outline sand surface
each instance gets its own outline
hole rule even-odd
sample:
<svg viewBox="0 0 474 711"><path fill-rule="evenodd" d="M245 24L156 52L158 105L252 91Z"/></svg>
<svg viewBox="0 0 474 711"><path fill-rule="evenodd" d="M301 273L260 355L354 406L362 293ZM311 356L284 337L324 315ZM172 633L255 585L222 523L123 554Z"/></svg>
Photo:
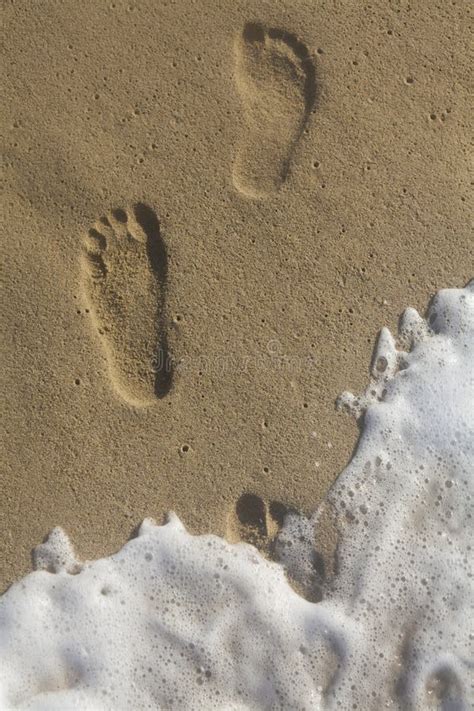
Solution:
<svg viewBox="0 0 474 711"><path fill-rule="evenodd" d="M358 433L353 421L334 411L334 400L343 389L361 390L377 329L385 324L393 328L405 305L423 308L428 296L443 287L463 285L472 274L473 255L468 230L468 3L283 1L161 2L5 2L3 14L7 93L2 104L6 185L4 204L3 388L3 471L0 488L0 588L30 569L30 550L55 524L65 527L86 559L118 549L140 519L174 509L191 531L242 536L246 518L262 519L270 507L277 521L280 503L312 511L350 457Z"/></svg>

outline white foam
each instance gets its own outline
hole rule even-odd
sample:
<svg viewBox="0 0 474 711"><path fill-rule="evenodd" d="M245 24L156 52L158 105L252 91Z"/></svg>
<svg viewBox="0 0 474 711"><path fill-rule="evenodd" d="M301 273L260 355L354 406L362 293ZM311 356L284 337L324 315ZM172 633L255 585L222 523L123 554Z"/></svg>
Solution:
<svg viewBox="0 0 474 711"><path fill-rule="evenodd" d="M360 398L344 394L339 403L364 419L362 436L353 460L334 485L323 508L311 518L289 515L276 547L282 564L267 562L251 545L231 545L214 536L190 536L174 515L164 527L145 520L138 535L113 556L93 562L78 562L67 536L58 528L35 553L36 571L12 586L0 600L0 708L41 710L210 709L328 709L378 711L384 708L456 711L473 708L473 647L471 554L474 451L474 291L472 282L465 290L442 290L432 302L426 321L410 309L401 321L402 349L384 328L376 348L370 385ZM339 534L333 575L315 568L324 515L331 509ZM314 604L297 595L285 579L284 568L307 589L317 585L323 590L323 601Z"/></svg>

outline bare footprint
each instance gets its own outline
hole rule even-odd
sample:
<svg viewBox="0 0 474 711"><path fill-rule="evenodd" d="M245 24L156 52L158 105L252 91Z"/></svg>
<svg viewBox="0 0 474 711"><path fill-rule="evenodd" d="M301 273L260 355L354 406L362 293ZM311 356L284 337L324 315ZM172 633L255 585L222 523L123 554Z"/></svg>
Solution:
<svg viewBox="0 0 474 711"><path fill-rule="evenodd" d="M239 191L252 198L260 198L277 191L287 177L294 148L301 135L317 96L317 90L314 64L305 45L298 41L294 35L278 29L264 29L260 24L248 23L235 45L236 81L241 97L247 129L242 137L233 168L233 183Z"/></svg>
<svg viewBox="0 0 474 711"><path fill-rule="evenodd" d="M137 204L131 211L113 210L109 216L100 219L85 238L83 261L83 282L93 321L101 339L108 362L111 380L116 390L128 404L140 407L150 405L169 391L172 379L164 319L167 273L167 252L160 233L159 221L152 209L143 204Z"/></svg>

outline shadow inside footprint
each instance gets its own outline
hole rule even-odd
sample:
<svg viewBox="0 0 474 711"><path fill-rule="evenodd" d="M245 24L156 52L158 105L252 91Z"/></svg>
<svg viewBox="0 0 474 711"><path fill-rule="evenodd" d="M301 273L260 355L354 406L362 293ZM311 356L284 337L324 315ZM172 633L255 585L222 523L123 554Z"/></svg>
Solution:
<svg viewBox="0 0 474 711"><path fill-rule="evenodd" d="M144 203L137 203L133 208L135 218L145 234L147 239L146 248L151 267L161 286L158 322L159 345L155 356L156 369L155 384L155 394L157 398L164 397L169 391L172 384L173 374L172 361L169 353L165 315L165 310L167 291L168 265L168 257L166 245L161 235L160 224L155 212Z"/></svg>
<svg viewBox="0 0 474 711"><path fill-rule="evenodd" d="M236 504L236 515L241 525L252 528L261 535L266 535L266 518L265 505L263 501L260 497L249 493L244 493L239 499Z"/></svg>

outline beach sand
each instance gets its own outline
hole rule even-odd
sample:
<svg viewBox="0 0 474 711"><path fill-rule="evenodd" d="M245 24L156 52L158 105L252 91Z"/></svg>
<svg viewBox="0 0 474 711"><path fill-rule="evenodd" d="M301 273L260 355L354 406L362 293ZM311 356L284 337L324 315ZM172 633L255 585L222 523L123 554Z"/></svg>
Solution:
<svg viewBox="0 0 474 711"><path fill-rule="evenodd" d="M4 202L5 281L3 318L4 468L0 488L0 589L30 569L30 550L57 524L69 533L82 559L103 556L119 548L142 518L175 510L190 530L245 538L249 523L269 518L277 525L282 505L312 512L349 459L358 435L355 422L335 411L334 400L342 390L361 391L377 331L384 324L395 330L398 316L407 304L423 309L428 297L440 288L463 286L472 275L473 254L468 235L468 4L388 2L354 3L223 0L219 2L21 2L3 6L7 72L3 112L6 195ZM260 526L263 537L272 534L272 522ZM158 353L174 366L163 371Z"/></svg>

